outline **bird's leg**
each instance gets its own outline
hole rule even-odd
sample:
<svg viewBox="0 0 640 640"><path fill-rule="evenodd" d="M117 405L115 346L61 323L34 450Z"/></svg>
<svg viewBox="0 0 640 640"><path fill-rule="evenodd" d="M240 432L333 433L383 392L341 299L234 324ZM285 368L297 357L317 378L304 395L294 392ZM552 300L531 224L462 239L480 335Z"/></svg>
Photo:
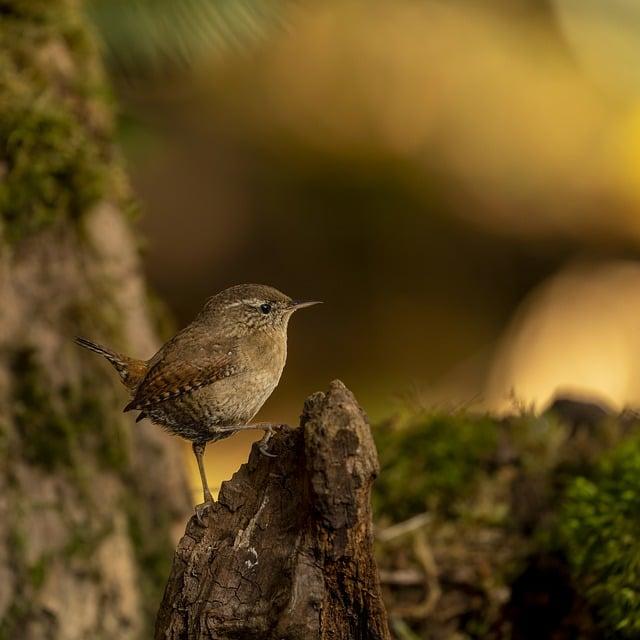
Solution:
<svg viewBox="0 0 640 640"><path fill-rule="evenodd" d="M196 513L196 517L199 523L204 527L204 523L202 519L203 514L213 505L213 497L209 488L206 476L203 459L204 452L206 447L206 443L198 443L194 442L192 445L197 462L203 489L204 502L195 508Z"/></svg>
<svg viewBox="0 0 640 640"><path fill-rule="evenodd" d="M258 448L260 452L264 455L268 457L277 457L276 455L269 452L267 448L267 445L273 434L273 429L272 425L268 424L264 428L264 434L262 438L259 443Z"/></svg>
<svg viewBox="0 0 640 640"><path fill-rule="evenodd" d="M233 432L250 429L261 429L265 431L263 438L259 441L259 451L264 455L268 457L277 457L276 455L269 452L266 447L273 434L274 425L270 423L254 423L256 424L227 426L216 427L216 431L221 432Z"/></svg>

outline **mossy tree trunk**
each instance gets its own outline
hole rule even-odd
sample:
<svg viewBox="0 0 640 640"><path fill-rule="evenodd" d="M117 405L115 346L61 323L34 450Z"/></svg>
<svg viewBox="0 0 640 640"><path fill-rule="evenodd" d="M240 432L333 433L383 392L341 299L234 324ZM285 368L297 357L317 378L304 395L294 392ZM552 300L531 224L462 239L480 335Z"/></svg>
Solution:
<svg viewBox="0 0 640 640"><path fill-rule="evenodd" d="M119 410L125 398L115 376L100 361L72 345L73 334L82 333L139 356L149 356L157 345L128 216L133 203L112 140L113 117L94 39L83 18L80 3L73 0L0 0L0 638L120 639L149 637L148 623L161 594L157 592L167 577L172 547L172 528L182 524L189 502L178 446L149 424L134 425Z"/></svg>

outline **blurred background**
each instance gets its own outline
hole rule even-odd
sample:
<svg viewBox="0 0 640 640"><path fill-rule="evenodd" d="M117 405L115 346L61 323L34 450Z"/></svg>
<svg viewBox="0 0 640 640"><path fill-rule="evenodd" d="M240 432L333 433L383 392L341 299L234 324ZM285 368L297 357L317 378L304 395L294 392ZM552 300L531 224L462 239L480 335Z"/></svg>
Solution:
<svg viewBox="0 0 640 640"><path fill-rule="evenodd" d="M290 332L290 356L281 384L257 419L295 423L305 396L339 377L354 391L374 422L415 408L468 406L502 412L516 405L543 408L557 392L595 397L618 408L640 402L640 116L640 5L632 0L421 0L312 2L277 0L90 0L87 8L100 36L121 109L119 134L142 209L139 224L148 279L175 321L166 333L189 322L207 297L229 285L245 282L270 283L295 297L325 300L325 305L295 317ZM212 485L231 476L259 434L239 434L207 451Z"/></svg>

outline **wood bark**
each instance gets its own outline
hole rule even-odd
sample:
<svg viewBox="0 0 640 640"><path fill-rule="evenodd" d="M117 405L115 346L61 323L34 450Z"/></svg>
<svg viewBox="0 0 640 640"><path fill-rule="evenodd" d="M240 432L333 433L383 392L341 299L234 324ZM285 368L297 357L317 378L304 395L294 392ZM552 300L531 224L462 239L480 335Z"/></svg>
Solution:
<svg viewBox="0 0 640 640"><path fill-rule="evenodd" d="M156 622L155 640L254 639L303 640L385 640L390 638L373 551L370 493L378 468L377 456L367 419L354 398L342 383L333 381L327 393L315 393L305 403L300 428L280 427L268 446L274 458L266 457L254 446L248 462L228 481L223 483L218 500L209 511L204 528L192 517L177 549L172 570Z"/></svg>

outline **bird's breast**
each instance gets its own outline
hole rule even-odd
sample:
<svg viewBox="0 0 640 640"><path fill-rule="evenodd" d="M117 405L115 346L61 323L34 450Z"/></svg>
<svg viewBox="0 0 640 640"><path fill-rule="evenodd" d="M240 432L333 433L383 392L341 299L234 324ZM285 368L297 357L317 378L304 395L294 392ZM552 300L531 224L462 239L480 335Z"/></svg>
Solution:
<svg viewBox="0 0 640 640"><path fill-rule="evenodd" d="M256 340L247 346L243 353L244 365L242 374L228 380L237 387L238 396L244 398L249 416L247 420L251 420L274 390L278 384L286 362L287 350L286 337L267 335Z"/></svg>

